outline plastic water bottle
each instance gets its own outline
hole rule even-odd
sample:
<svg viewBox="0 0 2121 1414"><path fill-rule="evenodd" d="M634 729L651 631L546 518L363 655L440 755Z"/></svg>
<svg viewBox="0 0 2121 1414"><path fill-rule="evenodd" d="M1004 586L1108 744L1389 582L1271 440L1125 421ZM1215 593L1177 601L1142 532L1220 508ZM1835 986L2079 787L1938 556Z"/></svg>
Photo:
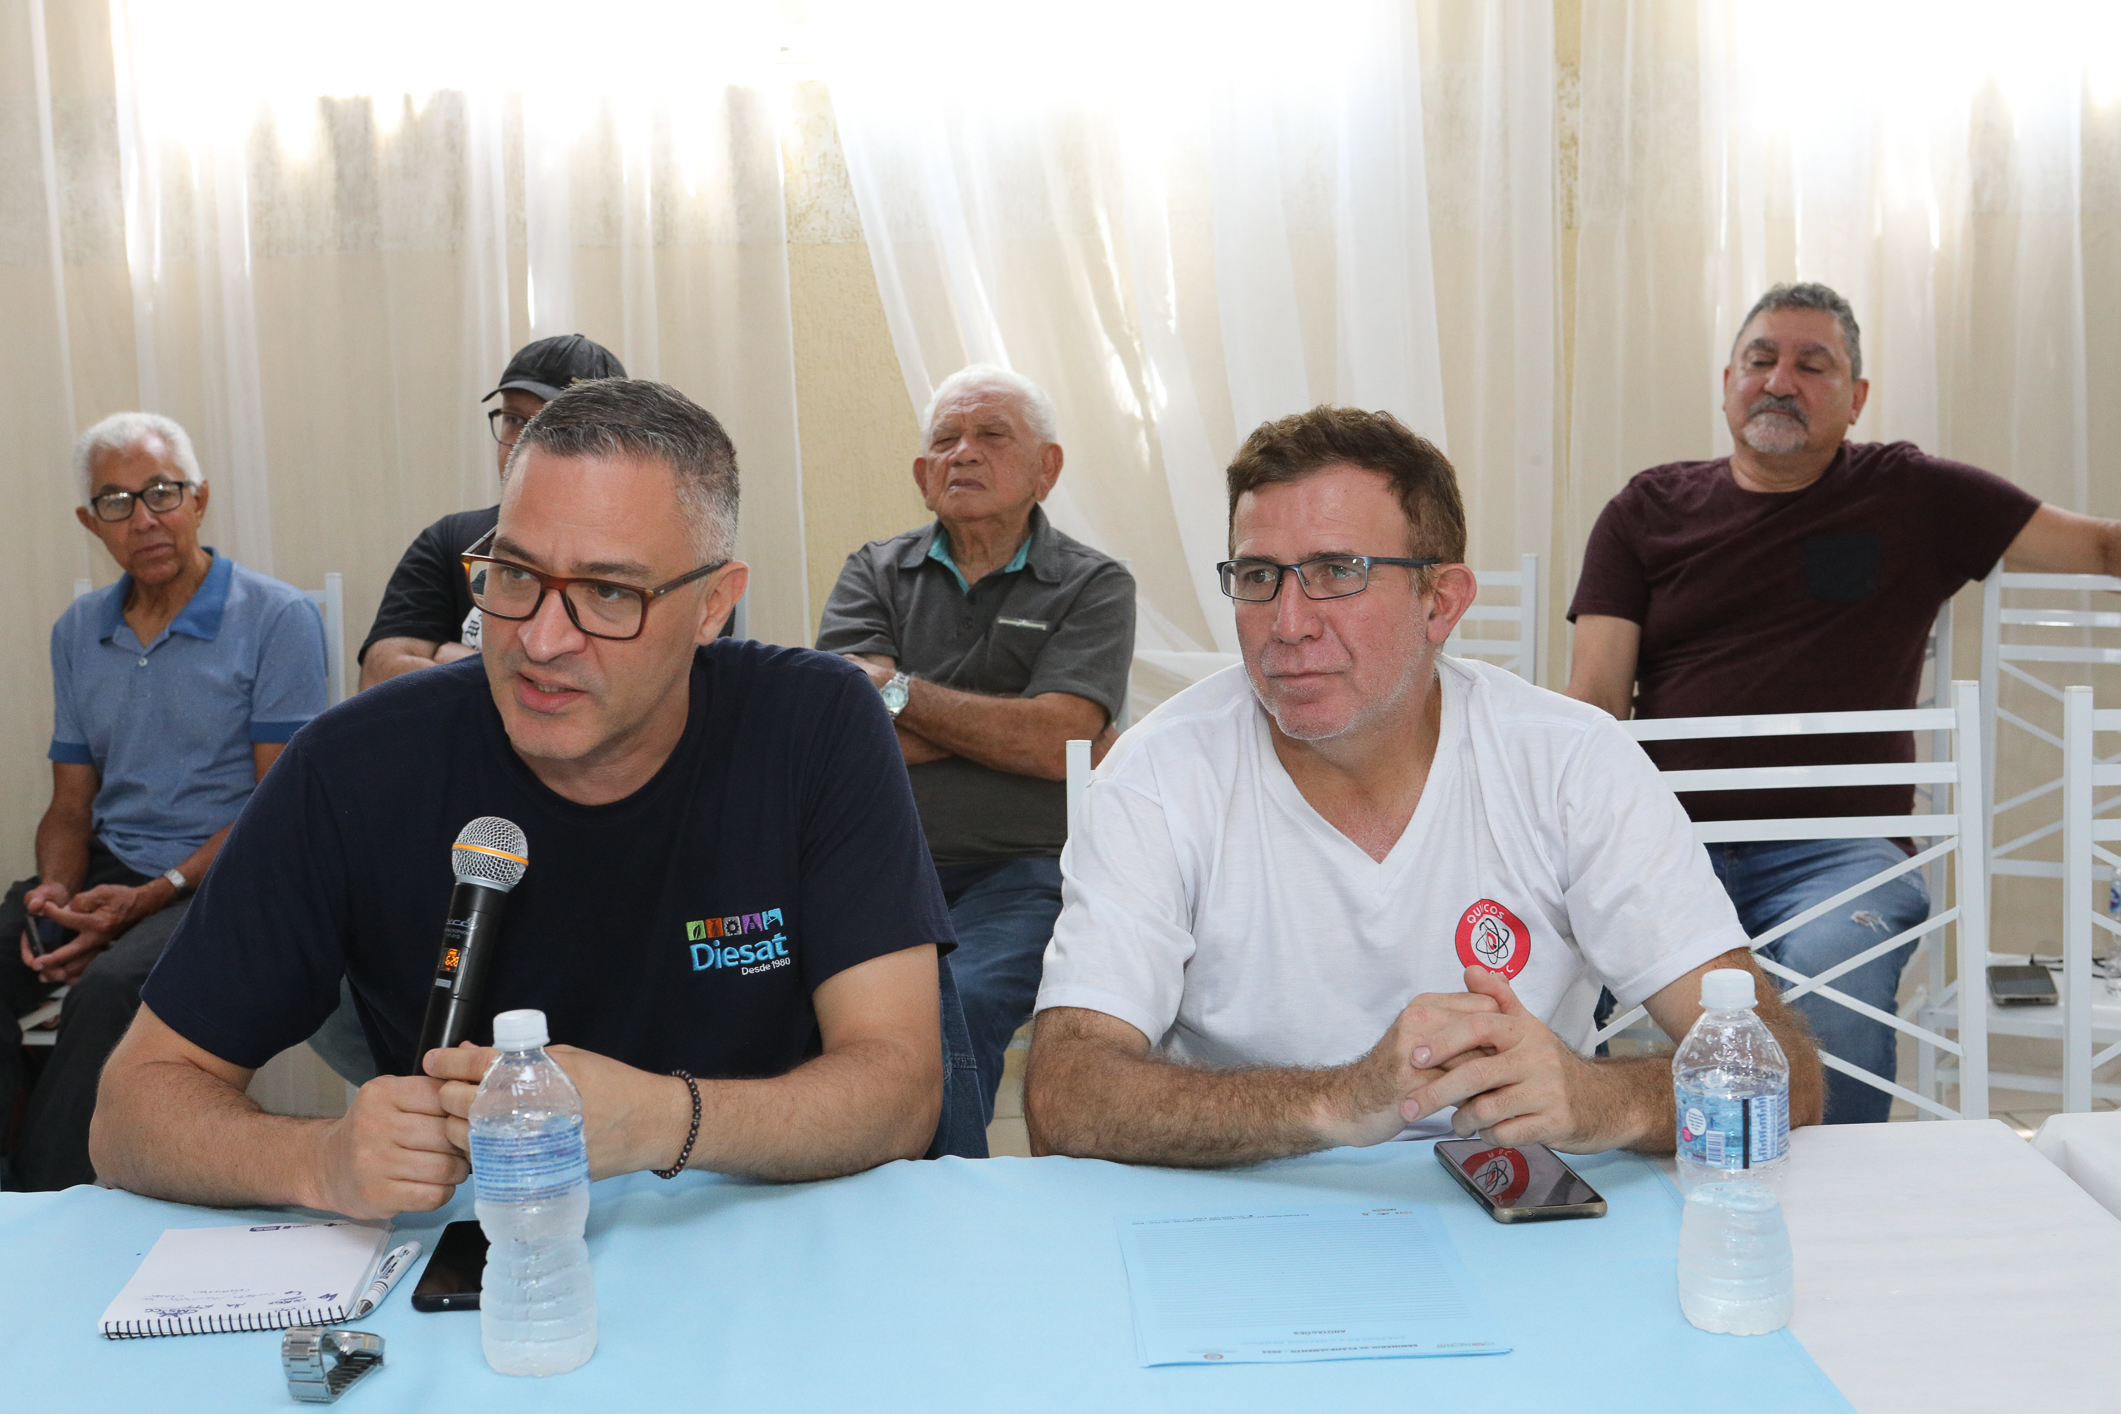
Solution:
<svg viewBox="0 0 2121 1414"><path fill-rule="evenodd" d="M1673 1062L1677 1167L1682 1191L1690 1193L1701 1183L1747 1178L1776 1186L1788 1152L1789 1063L1777 1040L1757 1016L1753 973L1737 969L1717 969L1705 974L1702 986L1702 1013L1680 1045Z"/></svg>
<svg viewBox="0 0 2121 1414"><path fill-rule="evenodd" d="M1686 1201L1680 1238L1678 1282L1682 1313L1699 1329L1728 1334L1764 1334L1786 1326L1791 1315L1793 1280L1791 1249L1777 1190L1788 1152L1788 1060L1772 1034L1757 1017L1754 975L1740 969L1717 969L1703 977L1702 1013L1683 1041L1673 1061L1677 1165Z"/></svg>
<svg viewBox="0 0 2121 1414"><path fill-rule="evenodd" d="M1694 1326L1710 1332L1743 1335L1768 1334L1789 1324L1793 1301L1793 1272L1789 1237L1777 1194L1768 1186L1748 1180L1699 1184L1687 1197L1679 1242L1678 1287L1682 1313Z"/></svg>
<svg viewBox="0 0 2121 1414"><path fill-rule="evenodd" d="M581 1097L566 1073L543 1052L549 1036L543 1012L517 1009L495 1017L494 1040L500 1055L482 1079L470 1109L470 1141L477 1216L490 1244L481 1287L481 1344L489 1365L504 1376L562 1374L588 1361L598 1342L597 1311L584 1234L589 1204L589 1182Z"/></svg>

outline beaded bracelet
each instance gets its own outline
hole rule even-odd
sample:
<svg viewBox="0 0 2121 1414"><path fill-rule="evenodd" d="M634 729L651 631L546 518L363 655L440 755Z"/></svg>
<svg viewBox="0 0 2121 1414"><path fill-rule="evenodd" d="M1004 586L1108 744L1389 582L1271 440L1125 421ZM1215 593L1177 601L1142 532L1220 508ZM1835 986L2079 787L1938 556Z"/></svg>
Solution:
<svg viewBox="0 0 2121 1414"><path fill-rule="evenodd" d="M675 1164L670 1169L654 1169L650 1170L656 1177L667 1180L673 1179L685 1169L699 1133L701 1118L701 1102L697 1081L685 1070L677 1070L670 1073L676 1078L682 1079L687 1084L691 1099L691 1119L689 1132Z"/></svg>

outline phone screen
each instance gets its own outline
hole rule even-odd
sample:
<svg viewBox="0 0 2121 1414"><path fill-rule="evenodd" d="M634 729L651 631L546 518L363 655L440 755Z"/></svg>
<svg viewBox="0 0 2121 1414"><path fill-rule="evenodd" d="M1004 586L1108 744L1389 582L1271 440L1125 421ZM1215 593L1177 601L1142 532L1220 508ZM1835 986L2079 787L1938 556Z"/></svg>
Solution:
<svg viewBox="0 0 2121 1414"><path fill-rule="evenodd" d="M411 1297L414 1309L425 1312L464 1310L477 1310L488 1243L480 1224L473 1219L449 1223L444 1229Z"/></svg>
<svg viewBox="0 0 2121 1414"><path fill-rule="evenodd" d="M1548 1217L1602 1216L1606 1206L1601 1196L1552 1151L1543 1145L1500 1146L1481 1139L1440 1141L1436 1147L1437 1156L1454 1177L1501 1221L1519 1221Z"/></svg>

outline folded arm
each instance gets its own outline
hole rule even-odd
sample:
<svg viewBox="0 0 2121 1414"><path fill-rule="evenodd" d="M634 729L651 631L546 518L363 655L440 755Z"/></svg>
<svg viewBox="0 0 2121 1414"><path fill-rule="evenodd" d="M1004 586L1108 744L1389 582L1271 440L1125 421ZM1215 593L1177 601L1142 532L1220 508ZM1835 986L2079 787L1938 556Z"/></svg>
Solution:
<svg viewBox="0 0 2121 1414"><path fill-rule="evenodd" d="M1439 1074L1413 1065L1408 1056L1415 1037L1440 1024L1444 1013L1493 1010L1488 999L1462 995L1423 998L1405 1009L1385 1036L1364 1056L1343 1066L1313 1069L1210 1070L1158 1058L1141 1030L1117 1018L1089 1009L1056 1007L1038 1014L1026 1078L1025 1114L1033 1152L1182 1167L1237 1166L1339 1146L1376 1144L1402 1132L1399 1107L1409 1092Z"/></svg>
<svg viewBox="0 0 2121 1414"><path fill-rule="evenodd" d="M878 957L832 976L813 993L823 1053L780 1077L754 1080L700 1080L701 1127L687 1167L777 1181L818 1180L862 1171L894 1159L918 1158L928 1150L940 1115L943 1082L937 969L934 946L925 945ZM675 1164L690 1126L690 1094L684 1082L562 1044L548 1048L583 1093L592 1177L600 1178ZM426 1071L441 1080L451 1142L459 1151L468 1148L468 1115L477 1080L494 1058L490 1048L428 1052Z"/></svg>
<svg viewBox="0 0 2121 1414"><path fill-rule="evenodd" d="M1027 697L991 696L957 690L916 677L896 724L908 765L959 755L1004 772L1060 781L1066 777L1065 742L1076 739L1093 740L1093 759L1100 759L1116 737L1101 706L1075 694L1056 692ZM896 673L895 660L879 654L850 655L881 688Z"/></svg>
<svg viewBox="0 0 2121 1414"><path fill-rule="evenodd" d="M364 690L386 680L428 666L455 661L473 654L474 650L459 641L437 642L410 637L388 637L372 641L361 655L358 690Z"/></svg>

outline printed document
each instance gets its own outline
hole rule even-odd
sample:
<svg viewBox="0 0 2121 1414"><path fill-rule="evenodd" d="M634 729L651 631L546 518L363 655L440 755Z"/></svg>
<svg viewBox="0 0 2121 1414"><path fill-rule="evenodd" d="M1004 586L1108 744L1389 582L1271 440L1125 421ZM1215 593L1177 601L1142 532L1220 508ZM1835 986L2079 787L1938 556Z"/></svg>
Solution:
<svg viewBox="0 0 2121 1414"><path fill-rule="evenodd" d="M1301 1208L1119 1219L1118 1224L1132 1302L1138 1357L1143 1366L1191 1363L1280 1362L1498 1354L1508 1350L1442 1227L1427 1210L1402 1208Z"/></svg>

